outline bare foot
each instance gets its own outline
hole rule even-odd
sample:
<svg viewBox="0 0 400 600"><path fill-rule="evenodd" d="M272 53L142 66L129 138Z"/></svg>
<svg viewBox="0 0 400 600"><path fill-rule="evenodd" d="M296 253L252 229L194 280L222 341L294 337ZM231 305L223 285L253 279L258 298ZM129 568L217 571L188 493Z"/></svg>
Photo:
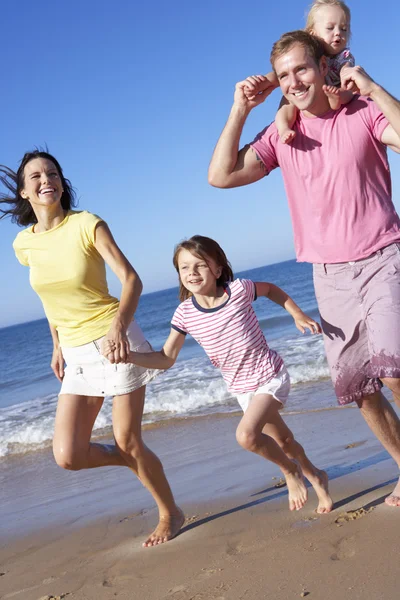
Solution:
<svg viewBox="0 0 400 600"><path fill-rule="evenodd" d="M179 532L185 520L185 516L180 508L178 508L178 512L175 514L160 515L159 522L156 528L153 532L143 544L143 547L155 546L166 542L174 538Z"/></svg>
<svg viewBox="0 0 400 600"><path fill-rule="evenodd" d="M400 479L392 493L385 499L385 503L390 506L395 507L400 507Z"/></svg>
<svg viewBox="0 0 400 600"><path fill-rule="evenodd" d="M323 90L324 92L328 98L329 104L332 110L338 110L341 104L340 93L341 89L334 86L323 85Z"/></svg>
<svg viewBox="0 0 400 600"><path fill-rule="evenodd" d="M305 485L303 475L301 470L299 466L295 464L296 470L291 474L284 474L284 475L288 489L289 499L289 507L291 511L296 510L300 510L305 504L307 500L307 489Z"/></svg>
<svg viewBox="0 0 400 600"><path fill-rule="evenodd" d="M315 473L310 476L306 475L317 495L319 500L319 503L316 512L320 514L330 513L333 507L333 502L328 489L328 476L326 472L322 470L316 469Z"/></svg>
<svg viewBox="0 0 400 600"><path fill-rule="evenodd" d="M290 129L288 129L280 133L280 138L281 142L285 144L289 144L292 142L296 135L296 132Z"/></svg>

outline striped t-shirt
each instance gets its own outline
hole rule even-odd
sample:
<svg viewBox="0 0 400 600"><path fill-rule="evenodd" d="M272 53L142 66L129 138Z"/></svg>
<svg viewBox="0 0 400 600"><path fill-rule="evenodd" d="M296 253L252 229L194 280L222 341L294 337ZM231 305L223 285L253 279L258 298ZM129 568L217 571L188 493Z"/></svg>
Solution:
<svg viewBox="0 0 400 600"><path fill-rule="evenodd" d="M244 279L237 279L226 287L227 298L224 303L214 308L208 309L201 307L193 296L179 305L174 314L171 324L175 330L185 335L189 333L204 349L214 366L219 368L230 392L237 393L243 393L250 392L267 383L277 374L283 364L282 358L274 351L270 349L262 332L255 313L252 307L252 303L256 298L256 290L254 282Z"/></svg>

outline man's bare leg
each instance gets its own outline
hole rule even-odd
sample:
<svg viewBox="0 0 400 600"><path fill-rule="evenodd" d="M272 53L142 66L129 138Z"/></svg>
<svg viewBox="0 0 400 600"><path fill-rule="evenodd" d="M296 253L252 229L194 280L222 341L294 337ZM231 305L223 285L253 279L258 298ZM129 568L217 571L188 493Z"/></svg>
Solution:
<svg viewBox="0 0 400 600"><path fill-rule="evenodd" d="M392 407L388 401L381 392L375 392L374 394L361 398L357 403L360 409L361 413L369 427L400 468L400 421ZM385 501L390 506L400 506L400 478L391 495L388 496Z"/></svg>
<svg viewBox="0 0 400 600"><path fill-rule="evenodd" d="M260 394L253 398L240 423L237 429L236 436L238 443L245 449L255 453L278 465L284 476L287 484L289 497L289 506L290 510L300 510L304 505L307 499L307 489L304 483L303 476L299 465L290 460L272 437L263 433L263 428L266 423L274 420L279 408L279 403L271 396L267 394Z"/></svg>
<svg viewBox="0 0 400 600"><path fill-rule="evenodd" d="M310 482L316 493L319 501L316 512L322 514L331 512L333 506L333 502L328 490L328 476L326 472L317 468L313 464L308 458L303 448L294 438L293 434L278 412L273 419L264 427L263 432L273 438L278 444L289 458L296 460L299 464L305 476Z"/></svg>

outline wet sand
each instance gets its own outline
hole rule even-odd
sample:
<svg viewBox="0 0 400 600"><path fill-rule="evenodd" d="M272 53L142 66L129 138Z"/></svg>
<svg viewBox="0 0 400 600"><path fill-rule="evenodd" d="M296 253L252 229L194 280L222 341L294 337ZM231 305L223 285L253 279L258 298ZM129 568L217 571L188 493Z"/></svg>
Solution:
<svg viewBox="0 0 400 600"><path fill-rule="evenodd" d="M31 600L65 598L72 600L134 599L153 600L257 600L267 598L278 600L307 597L311 600L377 600L398 597L398 538L400 510L385 506L384 499L393 488L398 469L389 456L372 436L355 408L345 408L287 416L286 421L318 467L328 470L336 510L325 516L314 513L317 502L314 491L310 489L308 503L301 511L289 513L286 487L278 487L281 473L275 466L239 448L235 441L234 431L239 419L236 415L183 420L176 424L146 431L145 441L161 457L175 494L187 517L182 533L175 540L156 548L142 548L141 543L156 524L157 514L151 498L127 469L110 468L76 473L63 471L52 464L49 450L28 455L23 460L5 461L1 466L0 599Z"/></svg>

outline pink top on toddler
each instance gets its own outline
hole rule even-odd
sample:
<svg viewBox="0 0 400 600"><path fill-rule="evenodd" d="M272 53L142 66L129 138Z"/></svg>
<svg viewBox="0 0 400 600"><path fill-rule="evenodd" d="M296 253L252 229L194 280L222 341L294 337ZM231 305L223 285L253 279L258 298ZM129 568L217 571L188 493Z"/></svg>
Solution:
<svg viewBox="0 0 400 600"><path fill-rule="evenodd" d="M326 84L338 87L341 85L340 72L343 66L347 64L352 67L356 66L355 65L355 60L349 49L345 48L342 52L334 56L327 56L328 72L325 78Z"/></svg>

